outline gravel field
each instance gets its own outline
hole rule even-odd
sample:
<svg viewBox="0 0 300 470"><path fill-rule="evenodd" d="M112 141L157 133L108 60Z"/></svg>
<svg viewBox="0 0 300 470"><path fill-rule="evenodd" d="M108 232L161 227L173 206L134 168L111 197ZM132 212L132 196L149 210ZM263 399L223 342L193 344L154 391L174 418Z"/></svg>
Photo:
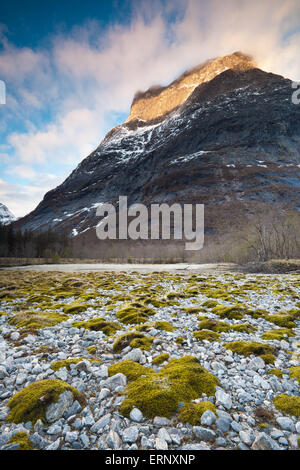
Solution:
<svg viewBox="0 0 300 470"><path fill-rule="evenodd" d="M160 272L155 265L154 272L68 272L29 270L0 270L0 450L29 449L43 450L102 449L147 450L154 449L211 450L215 449L268 450L298 449L300 445L300 371L299 360L300 330L300 275L265 275L222 272Z"/></svg>

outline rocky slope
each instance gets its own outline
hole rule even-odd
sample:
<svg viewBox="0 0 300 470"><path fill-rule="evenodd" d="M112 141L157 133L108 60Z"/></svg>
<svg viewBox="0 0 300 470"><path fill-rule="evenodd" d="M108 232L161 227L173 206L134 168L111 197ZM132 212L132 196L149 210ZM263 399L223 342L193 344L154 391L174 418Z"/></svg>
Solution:
<svg viewBox="0 0 300 470"><path fill-rule="evenodd" d="M44 229L49 226L75 236L93 231L98 221L95 215L97 203L118 201L119 195L128 195L129 203L142 202L148 204L158 202L204 203L206 207L206 216L216 220L215 209L228 210L231 215L236 204L245 206L259 202L276 205L282 203L294 208L299 208L300 173L300 107L293 104L291 98L292 92L290 80L255 68L250 59L238 53L226 58L216 60L188 73L168 87L140 95L135 99L128 121L110 131L95 151L79 164L63 184L48 193L36 209L17 224L24 229Z"/></svg>
<svg viewBox="0 0 300 470"><path fill-rule="evenodd" d="M10 212L10 211L5 205L0 203L0 225L6 225L14 221L15 219L14 215Z"/></svg>

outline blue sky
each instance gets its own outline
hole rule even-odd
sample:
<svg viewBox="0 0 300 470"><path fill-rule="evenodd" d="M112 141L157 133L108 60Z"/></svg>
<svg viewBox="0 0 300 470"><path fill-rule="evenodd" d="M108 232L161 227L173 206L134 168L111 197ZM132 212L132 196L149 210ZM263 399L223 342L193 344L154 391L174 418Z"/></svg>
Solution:
<svg viewBox="0 0 300 470"><path fill-rule="evenodd" d="M0 79L6 83L6 105L0 105L0 200L17 216L25 215L38 204L46 192L61 183L77 165L84 158L98 145L108 130L126 120L135 91L145 89L154 84L167 84L186 69L210 58L240 50L254 55L260 68L300 80L299 52L300 38L300 6L298 0L228 0L224 3L217 0L84 0L25 1L11 0L1 4L0 15Z"/></svg>

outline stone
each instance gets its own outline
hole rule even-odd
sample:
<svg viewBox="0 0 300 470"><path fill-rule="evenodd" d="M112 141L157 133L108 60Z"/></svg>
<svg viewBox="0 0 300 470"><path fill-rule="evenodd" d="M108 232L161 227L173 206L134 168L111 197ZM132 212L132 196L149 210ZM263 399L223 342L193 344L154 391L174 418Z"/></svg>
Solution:
<svg viewBox="0 0 300 470"><path fill-rule="evenodd" d="M201 419L201 424L205 426L211 426L216 420L216 416L211 410L207 410L202 414Z"/></svg>
<svg viewBox="0 0 300 470"><path fill-rule="evenodd" d="M130 413L130 419L136 422L142 422L143 420L143 416L142 412L138 409L137 408L133 408Z"/></svg>
<svg viewBox="0 0 300 470"><path fill-rule="evenodd" d="M105 382L106 386L110 389L113 390L117 388L118 386L122 386L125 387L127 383L127 378L124 374L120 373L118 373L108 378Z"/></svg>
<svg viewBox="0 0 300 470"><path fill-rule="evenodd" d="M172 438L170 436L168 432L165 428L161 428L158 433L157 437L162 440L168 442L166 443L170 443L172 442Z"/></svg>
<svg viewBox="0 0 300 470"><path fill-rule="evenodd" d="M56 421L62 417L65 412L72 404L74 400L73 395L71 391L64 391L59 397L58 401L49 405L46 410L46 420L50 423L52 423Z"/></svg>
<svg viewBox="0 0 300 470"><path fill-rule="evenodd" d="M215 437L215 433L211 430L203 427L198 426L194 426L193 428L193 432L197 438L198 438L202 441L208 441L214 438Z"/></svg>
<svg viewBox="0 0 300 470"><path fill-rule="evenodd" d="M138 427L136 426L131 426L123 430L122 437L123 441L129 443L133 443L137 441L139 433Z"/></svg>
<svg viewBox="0 0 300 470"><path fill-rule="evenodd" d="M154 425L161 426L168 426L171 422L170 420L164 417L158 417L158 416L154 418L153 423Z"/></svg>
<svg viewBox="0 0 300 470"><path fill-rule="evenodd" d="M122 442L117 432L111 429L107 437L107 444L111 449L118 450L122 448Z"/></svg>
<svg viewBox="0 0 300 470"><path fill-rule="evenodd" d="M257 437L255 439L251 447L254 450L280 450L280 448L276 442L269 436L265 433L259 433Z"/></svg>
<svg viewBox="0 0 300 470"><path fill-rule="evenodd" d="M223 390L219 389L220 390L217 390L215 395L216 399L216 404L224 406L227 410L231 409L232 405L232 401L230 395L225 393Z"/></svg>
<svg viewBox="0 0 300 470"><path fill-rule="evenodd" d="M125 355L123 360L131 360L135 362L140 362L140 359L141 361L143 355L141 350L139 348L135 348Z"/></svg>
<svg viewBox="0 0 300 470"><path fill-rule="evenodd" d="M265 363L263 359L261 357L257 356L250 360L248 366L250 369L255 370L264 369L265 367Z"/></svg>
<svg viewBox="0 0 300 470"><path fill-rule="evenodd" d="M230 427L230 421L227 420L223 418L218 418L216 421L216 425L218 429L222 431L224 433L229 431Z"/></svg>
<svg viewBox="0 0 300 470"><path fill-rule="evenodd" d="M104 399L110 394L110 390L107 388L102 388L98 397L100 399L98 400L102 400Z"/></svg>
<svg viewBox="0 0 300 470"><path fill-rule="evenodd" d="M70 443L77 440L78 438L78 432L76 431L70 431L72 432L67 432L65 437L65 441Z"/></svg>
<svg viewBox="0 0 300 470"><path fill-rule="evenodd" d="M45 450L54 450L54 451L58 449L60 445L61 441L61 439L59 438L51 444L46 447L45 446Z"/></svg>
<svg viewBox="0 0 300 470"><path fill-rule="evenodd" d="M102 432L103 428L110 423L111 417L111 413L108 413L102 417L91 427L90 431L93 433L100 434L98 433Z"/></svg>
<svg viewBox="0 0 300 470"><path fill-rule="evenodd" d="M242 442L249 446L251 446L255 438L255 436L252 430L248 431L241 430L240 432L239 430L239 436Z"/></svg>
<svg viewBox="0 0 300 470"><path fill-rule="evenodd" d="M155 440L155 449L158 450L168 450L168 445L166 441L158 437Z"/></svg>
<svg viewBox="0 0 300 470"><path fill-rule="evenodd" d="M275 419L277 420L276 421L282 429L287 431L294 432L295 430L295 426L293 420L287 417L279 417Z"/></svg>
<svg viewBox="0 0 300 470"><path fill-rule="evenodd" d="M55 377L63 381L66 381L67 380L68 372L67 374L67 369L64 367L61 368L54 373Z"/></svg>

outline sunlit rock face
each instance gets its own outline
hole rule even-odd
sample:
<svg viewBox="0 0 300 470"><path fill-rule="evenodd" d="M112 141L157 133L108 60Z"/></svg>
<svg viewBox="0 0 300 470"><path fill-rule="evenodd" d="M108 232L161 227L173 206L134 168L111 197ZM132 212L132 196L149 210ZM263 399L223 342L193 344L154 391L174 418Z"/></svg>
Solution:
<svg viewBox="0 0 300 470"><path fill-rule="evenodd" d="M135 97L132 104L130 115L126 122L137 120L137 119L147 121L159 118L165 115L179 106L182 105L195 89L199 85L211 80L221 73L229 69L239 71L245 71L257 67L252 58L236 51L236 53L209 61L199 66L189 70L182 75L166 87L153 87L143 93L139 91Z"/></svg>

